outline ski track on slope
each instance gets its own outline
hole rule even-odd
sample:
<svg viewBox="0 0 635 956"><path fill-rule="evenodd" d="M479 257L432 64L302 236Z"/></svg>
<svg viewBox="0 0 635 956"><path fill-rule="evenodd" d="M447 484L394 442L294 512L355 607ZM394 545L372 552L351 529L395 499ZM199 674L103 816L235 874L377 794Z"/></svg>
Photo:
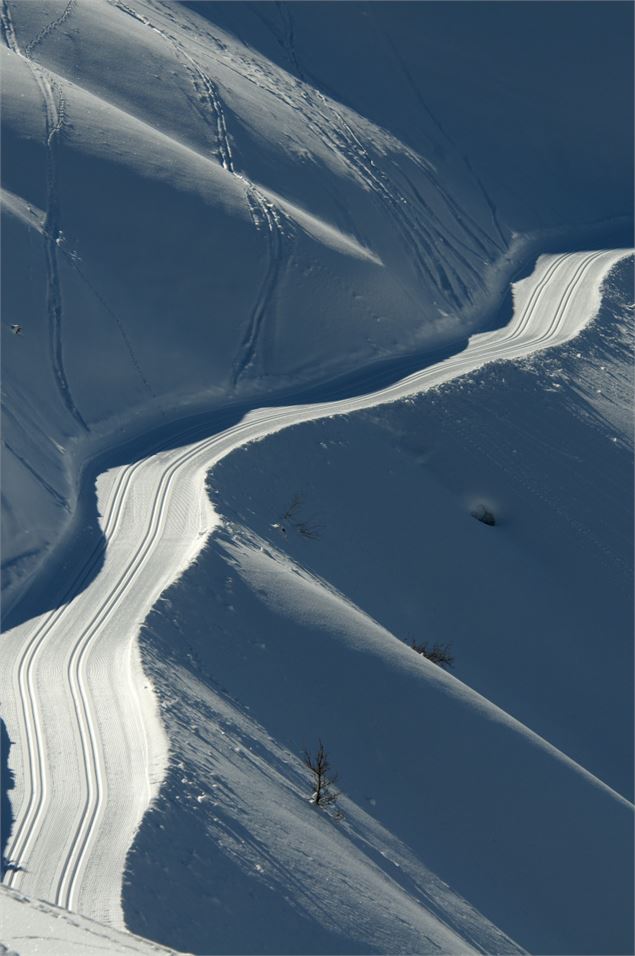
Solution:
<svg viewBox="0 0 635 956"><path fill-rule="evenodd" d="M413 216L409 210L408 201L377 165L340 111L321 94L317 94L332 114L332 120L316 107L316 113L325 122L317 125L307 116L309 124L337 156L341 156L368 190L377 197L395 224L407 254L411 259L418 274L424 283L430 282L450 306L460 309L460 301L438 253L434 251L434 239L424 219ZM444 237L445 246L449 247L448 239Z"/></svg>
<svg viewBox="0 0 635 956"><path fill-rule="evenodd" d="M199 101L189 99L195 110L207 125L211 125L214 130L217 146L216 151L218 160L223 169L236 175L226 121L217 86L188 52L179 40L159 28L150 20L119 0L108 0L113 6L159 35L173 50L180 61L185 63L185 67L191 78ZM202 109L199 103L205 104L209 112Z"/></svg>
<svg viewBox="0 0 635 956"><path fill-rule="evenodd" d="M291 10L287 4L280 2L276 2L275 6L282 25L283 37L281 43L287 54L291 64L302 83L306 81L305 75L302 70L297 57L295 47L294 29L293 16Z"/></svg>
<svg viewBox="0 0 635 956"><path fill-rule="evenodd" d="M252 411L230 429L190 445L162 452L103 474L96 481L103 534L57 608L6 633L0 648L0 693L12 746L9 759L16 779L13 801L15 823L7 854L13 868L5 873L5 882L12 887L111 924L123 925L120 897L122 875L127 851L150 800L156 793L167 764L167 745L148 682L141 670L135 641L139 626L163 590L190 564L217 520L205 491L205 475L214 463L240 445L301 422L354 411L397 400L428 389L496 360L517 358L570 339L582 329L599 303L598 289L605 274L628 250L562 254L541 258L532 277L523 281L512 321L507 328L474 336L463 352L377 392L341 401ZM106 551L101 572L91 582L92 571ZM91 581L72 602L68 596ZM606 787L580 767L580 773Z"/></svg>
<svg viewBox="0 0 635 956"><path fill-rule="evenodd" d="M476 242L480 244L477 233L496 246L500 252L504 252L507 247L508 241L500 224L495 204L486 189L481 179L475 172L467 156L462 153L430 108L406 65L404 60L389 34L377 24L371 9L370 13L379 37L387 45L419 105L432 121L434 125L448 145L460 155L471 177L477 186L490 213L493 227L497 235L497 240L492 239L482 228L476 219L468 216L473 228L472 235ZM464 215L458 208L448 193L443 189L443 197L457 212L458 222L462 221ZM442 191L442 187L437 179L438 188Z"/></svg>
<svg viewBox="0 0 635 956"><path fill-rule="evenodd" d="M248 206L253 224L258 231L264 230L267 241L267 267L244 335L232 367L232 383L235 388L242 376L253 363L266 326L265 319L271 312L272 302L283 262L284 243L286 234L282 224L285 220L290 233L290 224L283 212L267 199L254 183L236 169L224 110L218 87L193 56L188 52L183 43L170 33L157 27L150 19L134 10L120 0L108 0L113 6L155 32L171 47L190 75L196 96L188 98L194 110L213 131L215 136L217 159L222 168L243 182Z"/></svg>
<svg viewBox="0 0 635 956"><path fill-rule="evenodd" d="M3 439L3 444L7 451L11 453L47 493L55 500L59 507L68 512L70 511L69 505L65 498L37 472L24 456L19 453L6 439Z"/></svg>
<svg viewBox="0 0 635 956"><path fill-rule="evenodd" d="M73 399L64 364L62 334L63 311L58 258L58 247L63 241L60 217L57 166L57 143L64 127L65 100L62 90L47 70L33 61L32 52L50 33L70 16L77 0L70 0L61 16L48 25L22 51L18 42L11 15L9 0L2 0L1 24L5 43L12 52L26 62L42 97L45 123L47 205L43 233L45 242L47 299L51 361L60 396L68 412L84 431L89 431L88 426Z"/></svg>
<svg viewBox="0 0 635 956"><path fill-rule="evenodd" d="M271 312L271 306L284 258L283 252L286 235L283 226L284 214L245 176L238 172L235 166L224 110L217 86L175 38L153 27L187 61L186 66L192 77L194 86L200 97L209 106L216 132L218 160L224 169L244 182L246 198L253 224L258 231L264 230L267 241L267 268L262 282L242 341L232 369L232 384L236 386L241 376L253 363L265 326L265 319ZM210 122L204 113L204 121Z"/></svg>
<svg viewBox="0 0 635 956"><path fill-rule="evenodd" d="M255 189L251 189L247 194L256 207L251 211L254 219L260 213L267 227L267 269L258 293L237 357L233 363L232 382L235 387L240 378L254 362L264 331L271 323L265 323L266 316L271 315L274 296L284 259L284 246L286 235L282 225L282 217L274 205L270 202Z"/></svg>
<svg viewBox="0 0 635 956"><path fill-rule="evenodd" d="M459 207L440 181L432 165L422 157L400 145L401 151L426 178L435 195L449 216L452 228L442 221L431 205L403 172L398 173L409 195L405 194L393 175L387 175L377 151L375 160L362 140L363 131L354 129L356 117L342 106L301 82L300 98L294 86L291 96L278 76L264 71L265 87L278 99L295 112L299 112L309 128L351 171L358 182L374 196L393 222L405 251L421 281L432 284L449 308L459 310L474 299L460 275L460 268L466 269L477 289L482 288L481 274L457 248L462 247L480 264L489 263L506 248L488 234L476 220ZM226 123L218 97L208 86L216 87L186 49L184 43L144 15L129 7L120 0L108 0L116 7L159 34L190 66L202 82L217 118L220 161L224 168L229 169L227 152L222 143L228 144ZM286 39L274 34L285 49L293 39L292 15L287 11L288 21L284 18ZM219 58L226 69L235 69L235 64L224 56L224 48L219 38L212 37L217 45ZM150 10L155 18L165 18L166 14L141 0L140 5ZM254 63L246 63L244 77L253 81ZM243 360L239 357L234 370L235 375ZM198 46L189 36L188 45ZM266 275L263 288L269 283Z"/></svg>
<svg viewBox="0 0 635 956"><path fill-rule="evenodd" d="M445 207L455 227L471 240L472 246L441 221L431 206L402 170L398 170L410 194L409 198L403 194L371 157L339 110L321 94L307 85L303 96L326 125L316 124L315 130L333 151L342 158L387 209L400 232L407 251L414 259L418 271L432 280L441 294L455 296L443 266L433 250L436 244L469 271L477 285L481 285L480 275L458 250L460 245L480 263L491 261L492 251L504 252L508 244L498 225L490 198L485 194L485 201L493 216L493 221L502 241L502 245L485 231L478 222L461 209L442 185L432 165L414 153L408 156L428 180ZM294 70L302 83L307 83L295 51L292 12L283 4L275 4L282 26L282 33L270 21L255 9L255 13L285 51ZM418 245L422 245L437 271L436 279L418 250ZM446 254L445 261L462 293L467 290L458 273L448 262ZM336 119L333 124L318 104L318 98ZM483 194L485 189L470 169L470 174ZM306 122L311 126L311 117L305 113Z"/></svg>
<svg viewBox="0 0 635 956"><path fill-rule="evenodd" d="M68 0L66 7L60 16L56 18L48 24L37 34L35 38L28 43L24 50L24 57L31 58L34 50L50 35L69 18L73 10L77 3L77 0Z"/></svg>

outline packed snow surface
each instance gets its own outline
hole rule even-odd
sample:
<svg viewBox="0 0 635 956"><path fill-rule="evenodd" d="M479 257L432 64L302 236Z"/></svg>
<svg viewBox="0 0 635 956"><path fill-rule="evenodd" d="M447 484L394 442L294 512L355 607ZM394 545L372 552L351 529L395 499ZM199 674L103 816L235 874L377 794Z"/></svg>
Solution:
<svg viewBox="0 0 635 956"><path fill-rule="evenodd" d="M120 931L125 927L180 949L216 953L631 952L632 749L631 539L625 519L632 458L632 351L600 310L602 283L623 272L632 186L632 8L625 4L169 3L162 0L1 0L2 132L2 588L6 631L0 644L3 888L2 952L164 951ZM322 734L342 775L341 816L312 807L299 754ZM457 642L456 678L403 645L429 635ZM487 510L496 518L492 528L472 519Z"/></svg>
<svg viewBox="0 0 635 956"><path fill-rule="evenodd" d="M41 3L2 0L2 26L3 392L3 567L5 596L13 601L76 511L82 465L96 450L195 408L221 407L230 396L254 397L324 379L403 353L424 352L465 339L498 300L527 251L522 236L621 216L631 187L630 60L624 55L631 13L625 4L579 5L567 16L560 5L474 5L414 4L329 5L327 17L319 4L195 4L193 8L150 0L47 0ZM593 68L598 49L611 61L611 70Z"/></svg>
<svg viewBox="0 0 635 956"><path fill-rule="evenodd" d="M129 857L123 904L129 927L202 952L427 952L447 942L403 911L408 899L437 914L468 944L488 953L513 951L513 943L532 953L632 953L632 806L615 794L632 799L633 320L631 258L611 273L598 318L571 341L514 361L495 362L415 397L288 428L229 454L212 469L207 483L222 524L194 565L160 600L141 631L142 661L157 690L174 755L159 799L146 817ZM311 777L302 764L302 750L316 746L323 739L342 792L340 822L310 807ZM456 666L447 675L411 650L410 642L451 642ZM372 896L368 880L378 864L402 897ZM470 516L483 503L496 517L490 528ZM178 902L162 880L165 871L179 876Z"/></svg>
<svg viewBox="0 0 635 956"><path fill-rule="evenodd" d="M175 951L127 933L122 933L102 924L71 913L40 900L34 900L6 887L0 887L0 939L0 956L101 956L105 952L113 956L129 956L134 953L143 956L179 956Z"/></svg>
<svg viewBox="0 0 635 956"><path fill-rule="evenodd" d="M138 430L184 406L220 404L229 394L262 394L282 385L318 380L401 350L432 346L464 335L511 265L503 260L512 231L500 232L478 184L464 172L450 194L445 172L386 130L298 80L221 29L211 28L184 9L141 0L96 3L86 0L17 4L7 0L2 6L5 270L6 396L5 573L7 584L18 584L35 558L53 539L74 503L79 465L99 437L112 444L124 422ZM11 337L8 323L23 325L22 337Z"/></svg>
<svg viewBox="0 0 635 956"><path fill-rule="evenodd" d="M166 769L167 753L164 729L156 714L151 685L139 666L136 638L139 626L163 590L191 564L217 521L206 491L204 476L211 465L240 445L298 423L372 407L429 389L496 360L518 358L573 338L599 309L601 284L608 271L628 253L620 250L541 256L533 275L514 286L514 317L506 328L474 336L465 350L376 393L336 402L253 411L235 426L196 443L164 451L101 475L96 483L101 525L106 544L104 565L90 578L101 549L97 543L78 573L88 583L77 595L45 614L8 631L3 640L0 690L11 747L10 766L15 779L15 824L7 854L12 866L5 882L20 890L116 926L123 926L121 883L126 856L134 835ZM613 858L614 827L626 826L628 803L596 777L467 688L427 667L426 675L443 699L462 699L463 705L512 737L528 738L525 746L541 761L556 761L565 779L580 776L588 782L589 812L602 802L611 835L604 845L609 860ZM463 937L459 923L448 938L436 919L416 906L410 917L398 917L404 928L399 951L414 951L416 938L423 933L445 951L454 951ZM360 866L333 847L351 873L340 890L355 924L368 905L378 906L385 889L383 880L370 879L359 910ZM265 553L247 558L253 575L272 558ZM392 916L383 927L387 945L396 932ZM395 913L414 905L397 897ZM482 938L497 932L483 919ZM348 922L338 930L346 938L352 931ZM378 941L379 923L372 924L371 935ZM509 945L499 939L493 945L497 952ZM578 821L585 822L584 807L579 805Z"/></svg>

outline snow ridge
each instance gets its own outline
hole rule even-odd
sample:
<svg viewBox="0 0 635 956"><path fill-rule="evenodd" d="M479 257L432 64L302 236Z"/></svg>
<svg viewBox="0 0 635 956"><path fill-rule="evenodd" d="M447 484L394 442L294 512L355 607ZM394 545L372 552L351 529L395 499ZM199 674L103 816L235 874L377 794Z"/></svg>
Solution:
<svg viewBox="0 0 635 956"><path fill-rule="evenodd" d="M193 445L159 454L100 476L98 489L106 553L104 568L81 594L48 614L8 632L3 642L0 695L11 703L7 713L8 731L20 745L11 754L18 783L15 802L16 826L8 853L12 866L5 875L6 884L115 925L122 925L120 902L121 878L129 844L166 768L165 734L156 717L147 724L153 708L149 683L137 666L133 692L127 691L138 626L166 585L190 565L216 521L204 488L204 475L212 464L240 445L300 422L370 407L427 389L494 360L519 357L574 336L593 315L602 278L627 251L564 254L540 259L535 273L516 294L518 310L508 328L474 337L466 351L369 396L315 405L253 411L236 426ZM97 545L81 573L87 581L103 546ZM111 821L118 820L115 840Z"/></svg>

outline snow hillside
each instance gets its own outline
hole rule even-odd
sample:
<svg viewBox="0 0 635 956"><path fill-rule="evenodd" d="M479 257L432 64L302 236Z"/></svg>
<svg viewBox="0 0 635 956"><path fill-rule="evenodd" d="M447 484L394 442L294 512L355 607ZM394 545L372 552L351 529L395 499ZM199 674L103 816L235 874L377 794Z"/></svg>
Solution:
<svg viewBox="0 0 635 956"><path fill-rule="evenodd" d="M447 174L381 128L299 82L253 50L174 6L77 1L3 5L5 252L5 315L25 328L20 341L7 337L4 375L7 408L6 556L13 573L52 536L72 501L77 463L68 460L72 448L95 432L111 432L131 417L173 415L180 405L196 400L219 403L236 388L258 391L359 364L401 348L421 347L466 334L460 318L485 298L485 277L507 249L475 184L468 179L448 189ZM26 501L38 509L40 537L24 538Z"/></svg>
<svg viewBox="0 0 635 956"><path fill-rule="evenodd" d="M0 647L1 953L169 951L224 954L633 953L633 462L632 7L617 3L216 3L163 0L0 0L2 92L2 635ZM319 807L306 757L324 743L338 782L335 804ZM453 666L442 670L413 645L444 647Z"/></svg>
<svg viewBox="0 0 635 956"><path fill-rule="evenodd" d="M303 426L236 453L216 467L211 477L212 499L220 513L249 527L349 598L406 642L431 637L454 643L460 675L632 801L632 637L633 509L630 493L633 455L632 306L632 258L612 275L602 317L564 349L553 349L518 364L493 364L419 400L347 418ZM463 517L483 505L496 516L495 531ZM302 500L291 516L281 518L296 496ZM520 623L512 612L522 607Z"/></svg>
<svg viewBox="0 0 635 956"><path fill-rule="evenodd" d="M112 956L129 956L136 953L142 956L180 956L177 952L128 933L122 933L78 915L69 913L40 900L33 900L5 887L0 887L0 901L2 913L0 917L0 956L78 956L101 956L105 951Z"/></svg>
<svg viewBox="0 0 635 956"><path fill-rule="evenodd" d="M178 445L98 475L97 500L101 533L87 538L82 530L46 578L52 610L27 616L16 626L7 629L0 647L0 692L10 745L8 765L16 783L11 804L15 819L5 855L10 864L5 879L11 886L117 926L123 925L120 891L125 855L149 804L153 801L166 772L166 735L157 717L153 691L139 664L136 640L139 626L166 587L190 565L219 521L205 493L204 472L238 445L304 421L376 406L432 387L497 359L520 357L574 337L597 310L602 279L628 252L617 250L542 256L533 275L514 286L514 319L505 328L473 337L466 349L378 391L329 402L254 410L236 424L197 441L184 432ZM112 834L111 820L117 819L117 834Z"/></svg>
<svg viewBox="0 0 635 956"><path fill-rule="evenodd" d="M138 628L164 589L191 565L219 520L205 493L204 474L214 462L249 441L302 422L367 409L433 388L492 361L522 357L574 338L599 308L601 281L629 252L617 250L542 256L533 275L514 286L514 317L508 327L474 336L466 349L380 390L329 402L255 410L233 425L190 444L163 450L101 474L96 482L101 532L87 547L69 548L67 561L59 564L52 610L25 620L5 633L1 647L0 692L9 746L5 772L12 781L4 882L15 888L118 927L140 918L147 934L204 952L223 943L233 952L241 936L234 920L212 932L197 910L212 889L208 874L198 889L185 880L185 911L143 877L151 899L122 912L121 884L125 858L147 808L165 798L187 831L173 846L191 845L179 793L171 800L164 727L157 718L154 685L160 685L159 703L172 699L159 672L153 680L151 666L140 669L137 642ZM315 932L326 952L384 946L397 935L399 951L416 952L422 943L446 951L472 947L503 953L516 944L483 913L445 886L404 843L399 852L420 889L414 895L396 890L390 910L382 919L370 918L386 895L386 880L344 843L331 847L341 861L337 907L327 892L317 906L314 893L301 904L284 883L296 884L295 869L306 872L306 840L293 829L287 879L268 886L260 910L271 916L271 892L292 905L280 907L275 929L266 929L252 916L246 948L296 947L316 946ZM522 734L631 811L628 803L577 764L519 725ZM145 852L151 864L163 858L159 836L167 827L160 821ZM311 541L313 525L290 506L286 509L300 532ZM261 831L262 822L252 801L246 833ZM218 723L208 709L203 735L214 734ZM174 942L174 932L187 925L187 941ZM296 815L299 794L296 787L287 809ZM375 825L371 819L362 828L366 844ZM218 817L209 817L204 806L200 821L216 826ZM195 795L194 808L206 803L206 790ZM317 858L324 866L332 850L323 847ZM193 696L177 686L177 699L191 700ZM232 786L232 814L240 803ZM613 840L607 840L606 851L612 858ZM357 632L361 613L353 608ZM349 888L365 886L363 897ZM189 864L199 858L195 845ZM360 937L359 918L367 926Z"/></svg>
<svg viewBox="0 0 635 956"><path fill-rule="evenodd" d="M192 568L162 597L140 634L143 664L157 691L171 746L171 765L158 800L146 816L129 857L123 904L128 926L139 932L201 952L449 952L630 953L632 946L632 523L627 520L632 472L632 259L612 272L597 321L570 343L520 363L496 363L426 394L365 412L302 424L241 448L214 467L209 492L224 522ZM323 739L340 780L342 821L315 812L300 754ZM456 668L448 675L406 646L412 641L451 642ZM482 503L495 513L497 524L488 528L470 515ZM178 898L163 882L166 872L179 884ZM519 286L517 302L532 300Z"/></svg>
<svg viewBox="0 0 635 956"><path fill-rule="evenodd" d="M527 249L515 233L609 219L625 213L628 103L613 94L621 82L627 6L604 6L602 45L611 49L611 71L595 71L587 49L598 41L598 18L576 10L575 67L562 54L561 41L572 21L537 7L533 16L542 27L538 96L530 54L519 60L503 107L517 118L527 111L532 123L483 121L489 134L474 139L475 168L464 154L471 130L439 129L435 111L441 107L452 124L463 114L466 89L474 105L492 102L492 75L472 63L472 39L463 17L449 21L441 5L417 5L430 22L407 23L411 14L400 4L329 8L338 28L327 43L316 5L170 5L151 0L53 0L31 3L2 2L3 183L3 571L11 600L23 590L32 569L76 511L81 463L94 452L192 410L220 406L233 394L253 397L358 368L398 352L427 351L464 338L487 314ZM483 169L503 147L519 155L531 148L528 181L496 176L497 196ZM416 73L410 52L401 64L394 49L409 49L408 26L432 44ZM538 155L535 103L540 104L553 148ZM421 91L444 86L454 98L424 109ZM571 76L580 84L576 109L567 108L561 131L554 125L564 98L571 105ZM501 22L492 36L507 71ZM588 113L594 111L594 149L588 141ZM563 189L575 168L576 188ZM13 337L8 326L18 323L24 333ZM455 81L446 82L450 61Z"/></svg>
<svg viewBox="0 0 635 956"><path fill-rule="evenodd" d="M337 98L443 168L451 167L458 179L469 173L499 223L520 232L620 215L632 208L633 195L631 123L633 109L632 70L633 9L618 3L537 4L430 0L425 3L345 3L329 6L327 17L320 2L249 4L187 0L185 5L261 52L303 82Z"/></svg>

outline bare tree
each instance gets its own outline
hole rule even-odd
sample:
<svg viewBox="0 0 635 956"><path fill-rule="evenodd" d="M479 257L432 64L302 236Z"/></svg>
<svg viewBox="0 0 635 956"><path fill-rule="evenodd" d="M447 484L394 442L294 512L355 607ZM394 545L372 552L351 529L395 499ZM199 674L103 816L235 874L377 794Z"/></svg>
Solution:
<svg viewBox="0 0 635 956"><path fill-rule="evenodd" d="M317 540L320 536L322 526L319 522L312 518L303 518L300 513L304 505L304 499L301 494L295 493L280 520L274 523L273 527L279 529L282 533L286 534L285 522L290 523L300 535L311 540Z"/></svg>
<svg viewBox="0 0 635 956"><path fill-rule="evenodd" d="M289 505L283 515L281 520L290 520L295 518L299 510L303 504L303 498L299 493L293 494L293 496Z"/></svg>
<svg viewBox="0 0 635 956"><path fill-rule="evenodd" d="M451 669L454 665L454 657L451 652L451 644L447 643L440 643L436 642L430 647L427 642L422 642L418 643L413 641L410 646L417 652L432 662L445 669Z"/></svg>
<svg viewBox="0 0 635 956"><path fill-rule="evenodd" d="M295 526L300 535L311 540L316 540L320 537L320 533L322 526L317 522L311 520L307 521L302 520L295 523Z"/></svg>
<svg viewBox="0 0 635 956"><path fill-rule="evenodd" d="M335 803L340 794L332 788L337 779L337 775L330 775L330 765L325 748L321 740L318 740L318 747L315 757L306 748L303 753L304 763L312 774L313 793L310 801L317 806L327 807Z"/></svg>

